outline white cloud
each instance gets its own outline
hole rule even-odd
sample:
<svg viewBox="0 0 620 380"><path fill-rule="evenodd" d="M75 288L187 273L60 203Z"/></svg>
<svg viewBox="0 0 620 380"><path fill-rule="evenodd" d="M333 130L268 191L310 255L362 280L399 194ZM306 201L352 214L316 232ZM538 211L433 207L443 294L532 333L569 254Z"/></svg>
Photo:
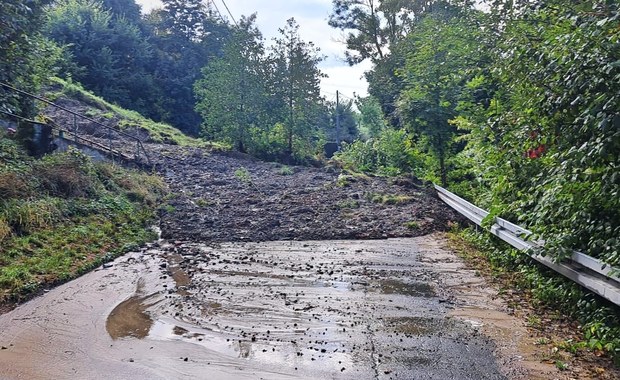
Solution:
<svg viewBox="0 0 620 380"><path fill-rule="evenodd" d="M326 23L332 8L332 0L271 0L267 1L251 0L224 0L236 20L242 15L258 14L257 24L269 44L272 38L278 35L278 29L284 27L289 18L294 17L300 26L300 33L303 40L313 42L327 58L319 67L330 77L321 81L322 92L326 94L339 90L347 96L352 96L353 92L362 96L367 94L367 82L362 78L363 72L370 69L370 64L366 62L350 68L343 60L346 46L338 40L342 40L341 32L332 28ZM161 0L136 0L142 7L143 12L148 12L157 7L161 7ZM222 0L213 0L223 15L229 17Z"/></svg>

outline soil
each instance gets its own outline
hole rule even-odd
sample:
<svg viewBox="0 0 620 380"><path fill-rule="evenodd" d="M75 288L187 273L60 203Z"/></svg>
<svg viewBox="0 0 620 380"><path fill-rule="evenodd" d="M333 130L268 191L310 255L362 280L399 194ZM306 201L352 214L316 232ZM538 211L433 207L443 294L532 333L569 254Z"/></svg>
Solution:
<svg viewBox="0 0 620 380"><path fill-rule="evenodd" d="M391 178L344 174L340 169L329 166L323 168L293 167L259 161L238 153L209 153L201 149L149 144L147 148L158 170L169 185L173 196L161 213L162 238L208 242L239 241L366 239L421 236L434 232L448 230L453 223L464 219L440 201L431 186L413 178Z"/></svg>

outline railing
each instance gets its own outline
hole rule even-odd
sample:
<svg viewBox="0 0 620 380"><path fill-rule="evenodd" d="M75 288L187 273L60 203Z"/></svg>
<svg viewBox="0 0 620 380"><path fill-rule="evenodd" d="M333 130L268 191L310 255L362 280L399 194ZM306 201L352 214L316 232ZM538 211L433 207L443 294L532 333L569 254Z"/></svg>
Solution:
<svg viewBox="0 0 620 380"><path fill-rule="evenodd" d="M490 229L490 232L519 250L528 251L533 259L568 278L593 292L617 305L620 305L620 270L607 265L599 260L579 252L574 251L569 259L557 263L550 258L535 253L535 249L541 247L545 242L534 242L522 239L532 234L532 232L499 217L495 217L494 222ZM480 227L489 213L439 186L435 185L439 197L447 204Z"/></svg>
<svg viewBox="0 0 620 380"><path fill-rule="evenodd" d="M28 120L20 116L3 111L2 113L13 117L20 120L36 124L47 125L72 137L76 143L81 143L90 146L95 149L100 150L112 156L116 156L125 159L130 159L130 157L120 152L120 150L114 148L112 135L124 141L124 145L129 146L134 144L134 160L139 161L143 157L147 165L151 165L150 159L140 139L130 134L118 129L104 124L98 121L62 106L42 97L16 88L6 83L0 82L0 86L8 90L16 93L42 102L47 105L67 113L71 115L73 123L70 127L63 127L51 122L41 122L32 120ZM101 140L99 142L80 134L78 119L86 121L100 128L97 134L92 136Z"/></svg>

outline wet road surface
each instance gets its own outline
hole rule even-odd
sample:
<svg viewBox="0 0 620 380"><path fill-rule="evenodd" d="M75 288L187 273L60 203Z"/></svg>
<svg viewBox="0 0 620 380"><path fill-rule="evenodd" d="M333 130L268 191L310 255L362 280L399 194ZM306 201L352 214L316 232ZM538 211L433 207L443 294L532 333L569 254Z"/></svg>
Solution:
<svg viewBox="0 0 620 380"><path fill-rule="evenodd" d="M0 379L21 379L79 378L86 379L498 379L525 374L514 368L513 349L499 361L496 356L520 339L519 330L508 324L503 330L509 343L496 344L483 333L486 321L476 317L490 312L493 319L508 321L485 296L484 289L475 283L466 286L453 264L455 257L443 249L440 236L432 235L426 237L365 241L230 243L214 246L192 243L159 241L139 252L129 254L113 262L111 267L103 268L57 288L0 317Z"/></svg>

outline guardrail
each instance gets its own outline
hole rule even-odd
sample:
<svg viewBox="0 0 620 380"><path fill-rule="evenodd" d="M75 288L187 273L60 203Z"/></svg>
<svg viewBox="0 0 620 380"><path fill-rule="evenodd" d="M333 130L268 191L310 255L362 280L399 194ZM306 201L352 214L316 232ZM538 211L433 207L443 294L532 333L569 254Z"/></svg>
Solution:
<svg viewBox="0 0 620 380"><path fill-rule="evenodd" d="M615 304L620 306L620 270L609 266L597 259L580 252L574 251L570 258L560 262L555 262L551 258L534 253L534 249L542 246L544 242L534 242L522 239L532 234L532 232L502 218L495 217L494 222L490 229L490 232L519 250L530 252L530 256L535 260ZM482 227L482 222L490 213L480 208L439 186L435 185L439 197L447 204L477 225Z"/></svg>

